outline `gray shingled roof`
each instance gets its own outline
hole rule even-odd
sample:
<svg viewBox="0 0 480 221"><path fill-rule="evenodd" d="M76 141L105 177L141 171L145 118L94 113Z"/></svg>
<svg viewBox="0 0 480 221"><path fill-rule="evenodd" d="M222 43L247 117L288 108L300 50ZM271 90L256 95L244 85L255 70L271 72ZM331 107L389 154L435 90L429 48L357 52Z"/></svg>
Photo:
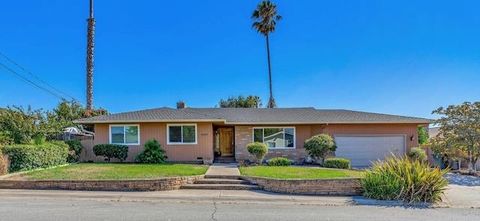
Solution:
<svg viewBox="0 0 480 221"><path fill-rule="evenodd" d="M276 108L272 109L262 108L189 108L182 109L163 108L152 109L136 111L86 118L77 120L76 123L106 123L149 122L222 122L228 124L298 124L351 123L419 123L423 124L430 123L429 119L413 117L373 113L338 109L293 108Z"/></svg>

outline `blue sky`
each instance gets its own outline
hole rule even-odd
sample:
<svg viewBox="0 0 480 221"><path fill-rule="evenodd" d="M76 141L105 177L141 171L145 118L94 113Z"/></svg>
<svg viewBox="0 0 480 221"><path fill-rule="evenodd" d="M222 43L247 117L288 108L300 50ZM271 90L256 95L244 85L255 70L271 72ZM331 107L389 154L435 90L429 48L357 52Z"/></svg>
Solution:
<svg viewBox="0 0 480 221"><path fill-rule="evenodd" d="M441 1L437 0L413 1L360 1L276 0L283 18L271 39L274 92L279 107L312 106L318 108L337 108L426 117L438 106L480 100L480 1ZM212 107L221 99L229 96L254 94L262 97L265 104L268 99L268 82L264 38L251 29L250 15L258 0L216 1L211 0L157 1L97 1L95 14L97 20L95 82L95 106L114 112L175 105L176 101L183 100L191 107ZM0 51L9 56L52 85L84 102L85 98L85 64L86 24L88 1L19 0L3 2L0 11L2 30L0 37ZM49 109L56 105L58 98L26 84L0 67L0 106L19 105ZM0 62L7 63L1 57Z"/></svg>

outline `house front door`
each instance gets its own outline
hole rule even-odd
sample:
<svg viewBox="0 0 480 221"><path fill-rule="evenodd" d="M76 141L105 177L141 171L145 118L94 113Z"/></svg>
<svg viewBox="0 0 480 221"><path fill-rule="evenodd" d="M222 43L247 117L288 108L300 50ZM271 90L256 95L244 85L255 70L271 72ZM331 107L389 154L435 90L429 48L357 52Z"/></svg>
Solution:
<svg viewBox="0 0 480 221"><path fill-rule="evenodd" d="M223 156L233 156L234 153L233 148L234 144L233 133L233 128L219 128L219 143L220 155Z"/></svg>

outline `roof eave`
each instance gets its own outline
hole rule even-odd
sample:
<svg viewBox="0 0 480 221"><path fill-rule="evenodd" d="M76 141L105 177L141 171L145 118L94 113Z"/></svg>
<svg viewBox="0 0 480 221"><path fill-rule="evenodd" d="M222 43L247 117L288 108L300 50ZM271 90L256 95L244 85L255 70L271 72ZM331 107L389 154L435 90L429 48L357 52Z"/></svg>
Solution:
<svg viewBox="0 0 480 221"><path fill-rule="evenodd" d="M223 119L170 119L168 120L87 120L83 121L81 120L77 120L73 121L74 123L81 124L91 124L110 123L168 123L183 122L181 123L190 122L219 122L224 123L227 121Z"/></svg>

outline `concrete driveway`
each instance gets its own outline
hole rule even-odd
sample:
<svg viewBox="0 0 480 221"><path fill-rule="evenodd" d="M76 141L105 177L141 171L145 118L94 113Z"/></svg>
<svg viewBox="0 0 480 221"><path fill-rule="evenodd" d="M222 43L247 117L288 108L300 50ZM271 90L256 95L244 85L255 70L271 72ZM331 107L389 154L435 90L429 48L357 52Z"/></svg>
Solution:
<svg viewBox="0 0 480 221"><path fill-rule="evenodd" d="M476 208L480 208L480 177L468 176L456 174L448 174L447 177L450 183L447 190L445 194L445 200L447 204L451 207Z"/></svg>

